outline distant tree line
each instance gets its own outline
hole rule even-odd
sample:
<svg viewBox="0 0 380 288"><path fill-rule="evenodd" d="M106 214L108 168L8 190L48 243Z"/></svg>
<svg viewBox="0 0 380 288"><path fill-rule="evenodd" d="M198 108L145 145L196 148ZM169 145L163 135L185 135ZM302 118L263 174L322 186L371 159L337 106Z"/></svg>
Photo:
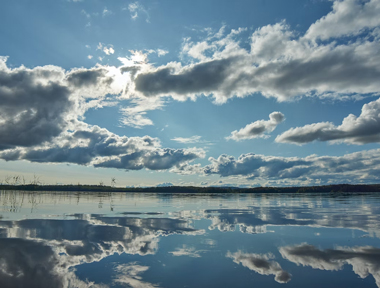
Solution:
<svg viewBox="0 0 380 288"><path fill-rule="evenodd" d="M342 184L319 186L291 187L260 187L250 188L228 187L204 187L182 186L158 187L134 188L122 188L113 186L116 182L112 181L111 186L106 186L102 183L99 185L42 185L37 183L16 185L6 184L0 185L0 190L11 190L34 191L55 191L98 192L118 192L151 193L191 193L198 194L205 193L209 194L216 193L335 193L342 192L340 193L361 192L380 192L380 184L358 184L354 185L348 184Z"/></svg>

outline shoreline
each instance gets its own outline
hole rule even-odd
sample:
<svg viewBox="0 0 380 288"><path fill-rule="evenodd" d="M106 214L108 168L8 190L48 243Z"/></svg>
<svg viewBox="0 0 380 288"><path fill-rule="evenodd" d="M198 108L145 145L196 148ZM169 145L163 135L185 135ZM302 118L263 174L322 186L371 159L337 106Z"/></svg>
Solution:
<svg viewBox="0 0 380 288"><path fill-rule="evenodd" d="M380 184L340 184L317 186L306 186L284 187L260 187L250 188L228 187L207 187L185 186L154 187L136 188L126 188L106 186L96 185L39 185L29 184L27 185L0 185L0 190L34 191L53 191L62 192L66 191L79 192L113 192L148 193L182 193L209 194L242 193L313 193L344 193L351 192L355 193L366 192L380 192Z"/></svg>

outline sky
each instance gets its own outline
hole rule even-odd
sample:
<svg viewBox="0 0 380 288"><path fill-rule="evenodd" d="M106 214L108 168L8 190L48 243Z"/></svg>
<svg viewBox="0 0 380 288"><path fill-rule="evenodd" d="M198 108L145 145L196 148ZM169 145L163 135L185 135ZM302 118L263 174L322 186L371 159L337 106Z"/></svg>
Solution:
<svg viewBox="0 0 380 288"><path fill-rule="evenodd" d="M201 0L186 1L74 0L16 0L2 2L0 15L0 183L12 182L16 175L24 178L26 183L36 180L45 184L112 184L111 179L116 178L116 186L127 187L184 185L201 186L236 186L240 187L318 185L341 183L379 183L380 169L380 0L325 0Z"/></svg>

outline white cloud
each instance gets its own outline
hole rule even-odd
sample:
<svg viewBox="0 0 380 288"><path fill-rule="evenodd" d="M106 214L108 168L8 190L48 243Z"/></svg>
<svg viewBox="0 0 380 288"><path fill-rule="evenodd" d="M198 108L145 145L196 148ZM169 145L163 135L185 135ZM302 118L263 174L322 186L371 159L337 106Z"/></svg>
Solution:
<svg viewBox="0 0 380 288"><path fill-rule="evenodd" d="M359 0L346 0L344 1L335 1L333 4L333 11L319 20L312 24L306 33L305 37L311 39L318 39L326 40L333 37L339 37L349 35L355 35L360 33L364 30L373 28L380 25L380 1L376 0L363 1Z"/></svg>
<svg viewBox="0 0 380 288"><path fill-rule="evenodd" d="M157 49L157 53L158 57L164 56L165 55L169 53L167 50L159 49Z"/></svg>
<svg viewBox="0 0 380 288"><path fill-rule="evenodd" d="M164 56L169 53L167 50L159 49L153 50L155 49L147 49L145 50L147 53L148 54L156 53L158 57Z"/></svg>
<svg viewBox="0 0 380 288"><path fill-rule="evenodd" d="M100 42L99 43L97 47L97 50L99 50L103 51L106 55L110 55L115 53L115 51L113 47L114 46L110 44L106 45Z"/></svg>
<svg viewBox="0 0 380 288"><path fill-rule="evenodd" d="M330 122L322 122L306 125L302 127L291 128L275 138L277 142L299 144L299 145L315 141L325 141L344 142L352 144L363 144L376 142L380 142L380 99L363 105L361 113L358 117L352 114L351 114L344 118L341 125L337 126Z"/></svg>
<svg viewBox="0 0 380 288"><path fill-rule="evenodd" d="M120 111L122 112L123 116L120 121L122 125L130 126L136 128L141 128L148 125L153 125L153 122L148 118L146 116L147 111L155 110L163 108L165 104L164 100L159 98L135 98L130 101L130 106L125 108L121 108Z"/></svg>
<svg viewBox="0 0 380 288"><path fill-rule="evenodd" d="M188 138L179 137L176 137L172 139L171 140L184 144L197 143L201 141L201 136L196 135Z"/></svg>
<svg viewBox="0 0 380 288"><path fill-rule="evenodd" d="M272 112L269 116L269 120L259 120L251 123L242 128L238 132L238 130L233 131L230 136L226 137L227 140L231 139L237 141L248 139L259 138L265 138L269 137L268 133L272 132L277 126L279 124L285 120L284 114L280 112Z"/></svg>
<svg viewBox="0 0 380 288"><path fill-rule="evenodd" d="M104 50L104 53L108 55L113 54L114 54L115 51L114 50L112 47L106 48L108 47L104 47L103 52Z"/></svg>
<svg viewBox="0 0 380 288"><path fill-rule="evenodd" d="M94 57L92 55L88 55L87 57L88 59L92 59Z"/></svg>

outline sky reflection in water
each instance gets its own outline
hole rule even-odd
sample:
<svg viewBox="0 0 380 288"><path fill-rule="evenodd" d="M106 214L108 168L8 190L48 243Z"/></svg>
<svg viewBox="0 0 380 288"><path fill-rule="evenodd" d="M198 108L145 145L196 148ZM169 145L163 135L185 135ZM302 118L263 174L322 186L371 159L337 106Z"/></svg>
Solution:
<svg viewBox="0 0 380 288"><path fill-rule="evenodd" d="M101 193L38 193L2 191L0 195L0 287L223 287L380 287L380 195L372 194L331 196L325 195L192 195Z"/></svg>

